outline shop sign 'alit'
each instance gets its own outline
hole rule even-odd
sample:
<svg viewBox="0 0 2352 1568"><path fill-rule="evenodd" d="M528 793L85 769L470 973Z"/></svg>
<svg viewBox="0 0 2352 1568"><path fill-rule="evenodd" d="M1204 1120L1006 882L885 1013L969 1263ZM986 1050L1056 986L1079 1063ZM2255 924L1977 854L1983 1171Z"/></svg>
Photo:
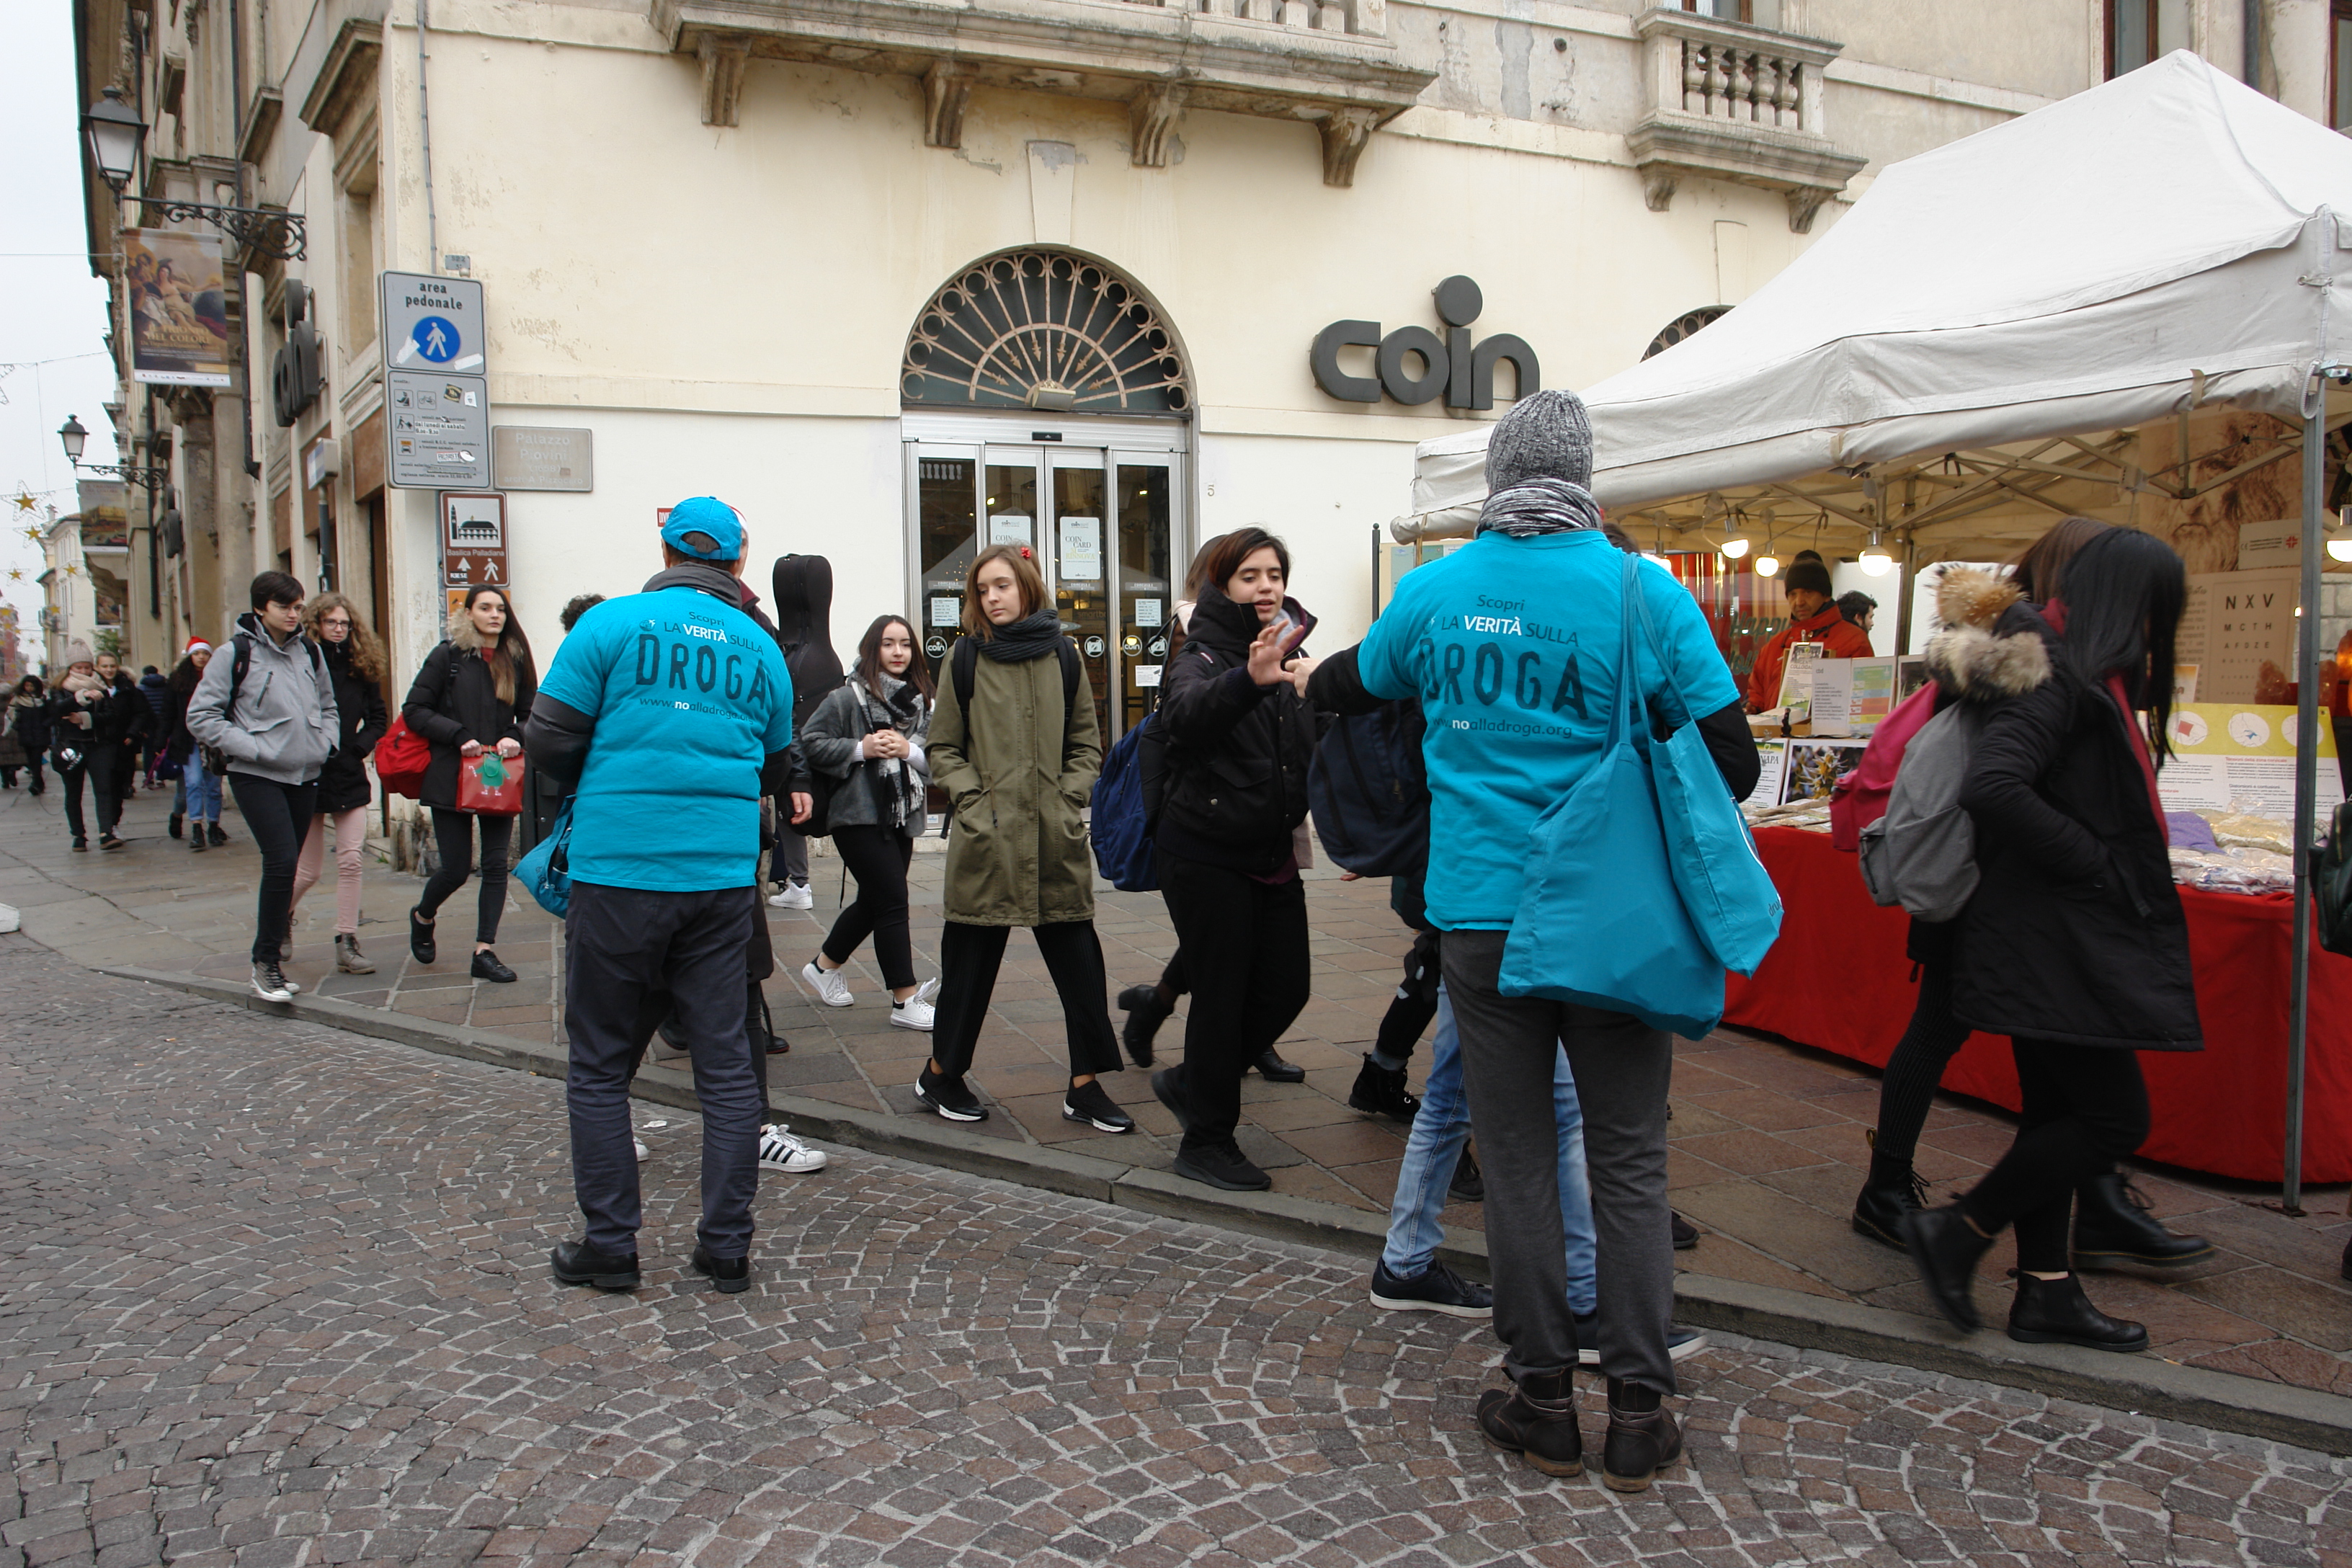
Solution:
<svg viewBox="0 0 2352 1568"><path fill-rule="evenodd" d="M1479 410L1493 408L1496 366L1509 361L1517 375L1516 397L1540 388L1540 373L1535 350L1517 334L1498 333L1474 343L1469 328L1483 310L1483 295L1476 282L1464 275L1444 279L1433 291L1437 314L1447 329L1444 337L1422 326L1403 326L1383 336L1379 322L1349 320L1332 322L1316 336L1310 353L1310 366L1318 387L1338 399L1368 404L1378 403L1384 395L1407 406L1425 404L1443 395L1447 407ZM1377 376L1349 375L1339 367L1339 351L1352 346L1375 349Z"/></svg>

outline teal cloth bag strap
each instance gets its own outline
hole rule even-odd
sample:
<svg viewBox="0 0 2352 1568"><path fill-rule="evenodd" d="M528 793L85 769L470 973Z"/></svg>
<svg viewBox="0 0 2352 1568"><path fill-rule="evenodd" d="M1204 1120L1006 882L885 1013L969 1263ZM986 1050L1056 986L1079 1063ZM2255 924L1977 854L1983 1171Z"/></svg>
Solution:
<svg viewBox="0 0 2352 1568"><path fill-rule="evenodd" d="M1678 889L1652 766L1639 659L1638 556L1625 557L1618 682L1601 754L1585 776L1536 821L1529 833L1529 869L1505 946L1497 988L1507 996L1537 996L1633 1015L1650 1026L1701 1039L1720 1022L1725 1001L1725 969L1695 927Z"/></svg>
<svg viewBox="0 0 2352 1568"><path fill-rule="evenodd" d="M572 833L574 795L566 795L545 837L518 862L513 874L544 910L560 919L568 918L571 881L568 869L569 843Z"/></svg>
<svg viewBox="0 0 2352 1568"><path fill-rule="evenodd" d="M1664 678L1662 713L1675 727L1663 743L1644 732L1676 886L1698 932L1724 968L1744 975L1754 973L1779 934L1784 910L1776 887L1757 852L1749 831L1687 709L1669 647L1661 644L1644 595L1635 581L1628 591L1652 658Z"/></svg>

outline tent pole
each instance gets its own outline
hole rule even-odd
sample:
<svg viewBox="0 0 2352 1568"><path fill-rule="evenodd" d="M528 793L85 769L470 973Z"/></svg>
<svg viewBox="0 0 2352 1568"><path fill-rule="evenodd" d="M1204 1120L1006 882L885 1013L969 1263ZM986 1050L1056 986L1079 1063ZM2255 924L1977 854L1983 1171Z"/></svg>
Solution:
<svg viewBox="0 0 2352 1568"><path fill-rule="evenodd" d="M2305 1089L2312 905L2310 880L2320 716L2317 709L2320 614L2325 389L2321 380L2304 435L2304 510L2301 536L2301 615L2298 626L2298 699L2294 824L2292 829L2294 884L2286 1120L2284 1162L2283 1206L2289 1215L2299 1215Z"/></svg>
<svg viewBox="0 0 2352 1568"><path fill-rule="evenodd" d="M1903 538L1903 553L1900 565L1901 576L1897 588L1896 625L1895 645L1895 656L1899 658L1909 654L1914 613L1916 553L1916 535L1906 531Z"/></svg>

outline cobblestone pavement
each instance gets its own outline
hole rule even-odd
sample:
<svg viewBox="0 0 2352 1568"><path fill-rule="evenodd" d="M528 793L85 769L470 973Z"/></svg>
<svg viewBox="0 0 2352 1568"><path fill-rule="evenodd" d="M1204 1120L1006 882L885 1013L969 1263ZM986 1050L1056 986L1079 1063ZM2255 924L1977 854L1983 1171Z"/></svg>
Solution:
<svg viewBox="0 0 2352 1568"><path fill-rule="evenodd" d="M1468 1412L1496 1358L1484 1326L1375 1312L1353 1261L853 1152L818 1176L764 1184L755 1289L722 1298L681 1271L694 1212L692 1118L652 1134L645 1289L623 1298L553 1287L543 1254L572 1225L558 1085L100 976L16 935L0 945L0 1404L13 1462L0 1495L0 1564L229 1565L451 1562L746 1564L1603 1563L2339 1564L2352 1560L2352 1462L1890 1367L1722 1343L1685 1363L1688 1460L1642 1498L1543 1478L1472 1437Z"/></svg>
<svg viewBox="0 0 2352 1568"><path fill-rule="evenodd" d="M1671 1172L1676 1205L1708 1233L1697 1249L1676 1255L1684 1270L1930 1316L1908 1258L1853 1235L1846 1221L1868 1154L1864 1131L1875 1118L1877 1074L1825 1054L1725 1029L1703 1043L1678 1043ZM2156 1172L2139 1178L2161 1215L2218 1242L2217 1259L2179 1278L2101 1277L2091 1290L2104 1308L2147 1323L2158 1355L2238 1373L2352 1394L2352 1288L2337 1277L2338 1260L2352 1229L2344 1186L2307 1189L2308 1215L2292 1217L2263 1206L2276 1191ZM0 793L0 901L22 906L32 934L84 963L186 971L242 982L257 861L232 812L232 846L196 857L163 835L163 797L142 795L125 816L131 848L121 855L68 853L52 794L45 803ZM1406 941L1379 881L1344 883L1318 872L1309 878L1316 995L1281 1047L1309 1074L1300 1086L1245 1081L1244 1142L1286 1195L1384 1214L1402 1153L1402 1129L1349 1110L1344 1100L1392 989ZM380 864L370 870L362 935L380 973L355 977L331 973L331 887L315 891L299 916L292 975L338 1000L514 1036L542 1047L561 1039L552 921L520 894L511 896L499 950L522 977L514 986L469 982L457 963L415 966L398 930L419 883ZM774 1018L794 1050L770 1064L779 1093L915 1116L910 1083L929 1042L887 1025L867 952L851 969L862 1004L842 1011L817 1005L796 977L839 905L840 862L817 859L814 910L771 912L782 969L768 986ZM1174 1125L1138 1071L1104 1079L1143 1127L1141 1137L1112 1140L1059 1117L1064 1072L1060 1007L1026 939L1010 947L973 1078L1001 1110L977 1132L1164 1167L1172 1154ZM1945 1096L1933 1112L1920 1152L1921 1171L1945 1194L1965 1189L2009 1142L2011 1120L1986 1106ZM1115 987L1155 977L1173 942L1160 900L1101 889L1098 921ZM938 951L940 856L917 858L914 942L926 973ZM2004 1238L1985 1258L1979 1297L1991 1312L2004 1311L2012 1249ZM474 903L470 888L445 910L445 952L462 954ZM1480 1205L1454 1204L1445 1223L1474 1231L1483 1224ZM1181 1049L1181 1014L1160 1035L1167 1051Z"/></svg>

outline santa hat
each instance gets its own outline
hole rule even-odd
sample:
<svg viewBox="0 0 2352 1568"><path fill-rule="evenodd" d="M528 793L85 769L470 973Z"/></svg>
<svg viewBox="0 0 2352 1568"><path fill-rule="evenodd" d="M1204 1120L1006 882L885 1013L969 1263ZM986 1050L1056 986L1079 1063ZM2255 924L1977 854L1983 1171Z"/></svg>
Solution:
<svg viewBox="0 0 2352 1568"><path fill-rule="evenodd" d="M184 650L184 656L190 657L200 650L208 653L212 650L212 645L201 637L192 637L188 641Z"/></svg>

